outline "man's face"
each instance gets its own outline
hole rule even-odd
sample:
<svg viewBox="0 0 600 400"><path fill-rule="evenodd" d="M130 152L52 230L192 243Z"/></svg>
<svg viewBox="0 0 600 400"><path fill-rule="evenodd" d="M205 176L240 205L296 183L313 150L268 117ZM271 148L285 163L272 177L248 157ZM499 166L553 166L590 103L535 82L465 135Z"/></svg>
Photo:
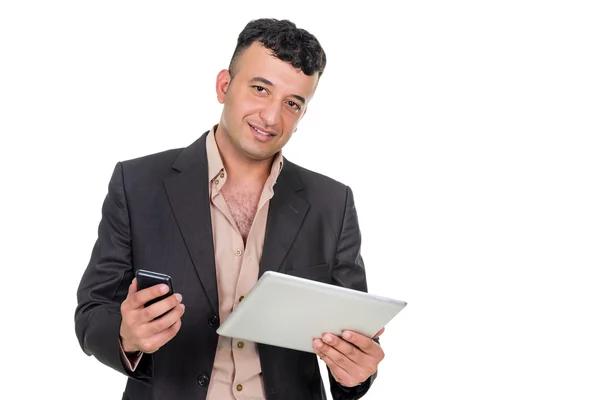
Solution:
<svg viewBox="0 0 600 400"><path fill-rule="evenodd" d="M270 51L256 41L240 55L235 66L235 75L232 80L228 71L221 71L217 78L217 97L224 106L218 132L222 133L238 154L249 160L258 161L269 159L287 143L305 112L308 101L312 98L317 85L318 75L308 76L288 63L280 60L272 55Z"/></svg>

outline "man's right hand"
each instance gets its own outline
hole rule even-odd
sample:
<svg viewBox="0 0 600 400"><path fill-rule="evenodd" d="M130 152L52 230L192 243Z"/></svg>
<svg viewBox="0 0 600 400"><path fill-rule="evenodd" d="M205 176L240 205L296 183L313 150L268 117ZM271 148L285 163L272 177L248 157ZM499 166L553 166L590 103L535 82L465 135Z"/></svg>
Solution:
<svg viewBox="0 0 600 400"><path fill-rule="evenodd" d="M127 297L121 305L122 319L120 329L121 344L125 352L136 352L153 353L173 338L178 332L181 326L181 318L186 307L181 303L182 297L178 292L148 307L143 307L147 302L168 292L168 285L160 284L137 292L137 282L135 277L129 288ZM155 320L155 319L168 311L165 315Z"/></svg>

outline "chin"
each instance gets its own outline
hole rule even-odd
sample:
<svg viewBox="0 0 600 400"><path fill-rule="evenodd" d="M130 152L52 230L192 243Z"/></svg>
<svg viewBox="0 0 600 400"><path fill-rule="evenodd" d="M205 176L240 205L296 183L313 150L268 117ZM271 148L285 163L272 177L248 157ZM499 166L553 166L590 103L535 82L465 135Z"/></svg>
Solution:
<svg viewBox="0 0 600 400"><path fill-rule="evenodd" d="M246 157L247 158L254 161L263 161L267 159L272 158L276 152L266 151L261 151L254 148L249 148L247 147L243 149Z"/></svg>

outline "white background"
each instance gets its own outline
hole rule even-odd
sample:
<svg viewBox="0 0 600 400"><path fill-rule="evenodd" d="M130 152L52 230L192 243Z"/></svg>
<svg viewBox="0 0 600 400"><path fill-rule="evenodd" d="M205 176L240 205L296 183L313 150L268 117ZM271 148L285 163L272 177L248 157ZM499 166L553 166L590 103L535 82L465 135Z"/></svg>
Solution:
<svg viewBox="0 0 600 400"><path fill-rule="evenodd" d="M360 4L319 2L172 2L122 1L3 1L0 6L0 117L2 184L2 359L1 398L118 399L126 378L83 354L75 337L73 320L77 285L89 259L110 174L116 162L170 148L187 146L219 119L221 109L213 89L218 71L227 67L238 33L249 20L261 17L288 18L318 36L328 56L328 66L306 116L284 153L290 160L349 184L354 190L363 236L370 291L408 301L408 307L389 325L382 339L386 353L378 380L365 399L600 399L600 189L600 50L599 12L593 1L370 1Z"/></svg>

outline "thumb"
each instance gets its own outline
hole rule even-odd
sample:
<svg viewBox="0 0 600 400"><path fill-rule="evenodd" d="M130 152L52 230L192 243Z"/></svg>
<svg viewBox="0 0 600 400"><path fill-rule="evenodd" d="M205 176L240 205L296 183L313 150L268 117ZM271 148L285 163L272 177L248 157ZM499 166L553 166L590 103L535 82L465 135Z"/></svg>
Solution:
<svg viewBox="0 0 600 400"><path fill-rule="evenodd" d="M385 327L384 327L380 330L379 330L373 338L377 338L382 335L385 330Z"/></svg>
<svg viewBox="0 0 600 400"><path fill-rule="evenodd" d="M131 283L128 289L128 297L132 296L136 291L137 293L137 282L136 278L134 278Z"/></svg>

